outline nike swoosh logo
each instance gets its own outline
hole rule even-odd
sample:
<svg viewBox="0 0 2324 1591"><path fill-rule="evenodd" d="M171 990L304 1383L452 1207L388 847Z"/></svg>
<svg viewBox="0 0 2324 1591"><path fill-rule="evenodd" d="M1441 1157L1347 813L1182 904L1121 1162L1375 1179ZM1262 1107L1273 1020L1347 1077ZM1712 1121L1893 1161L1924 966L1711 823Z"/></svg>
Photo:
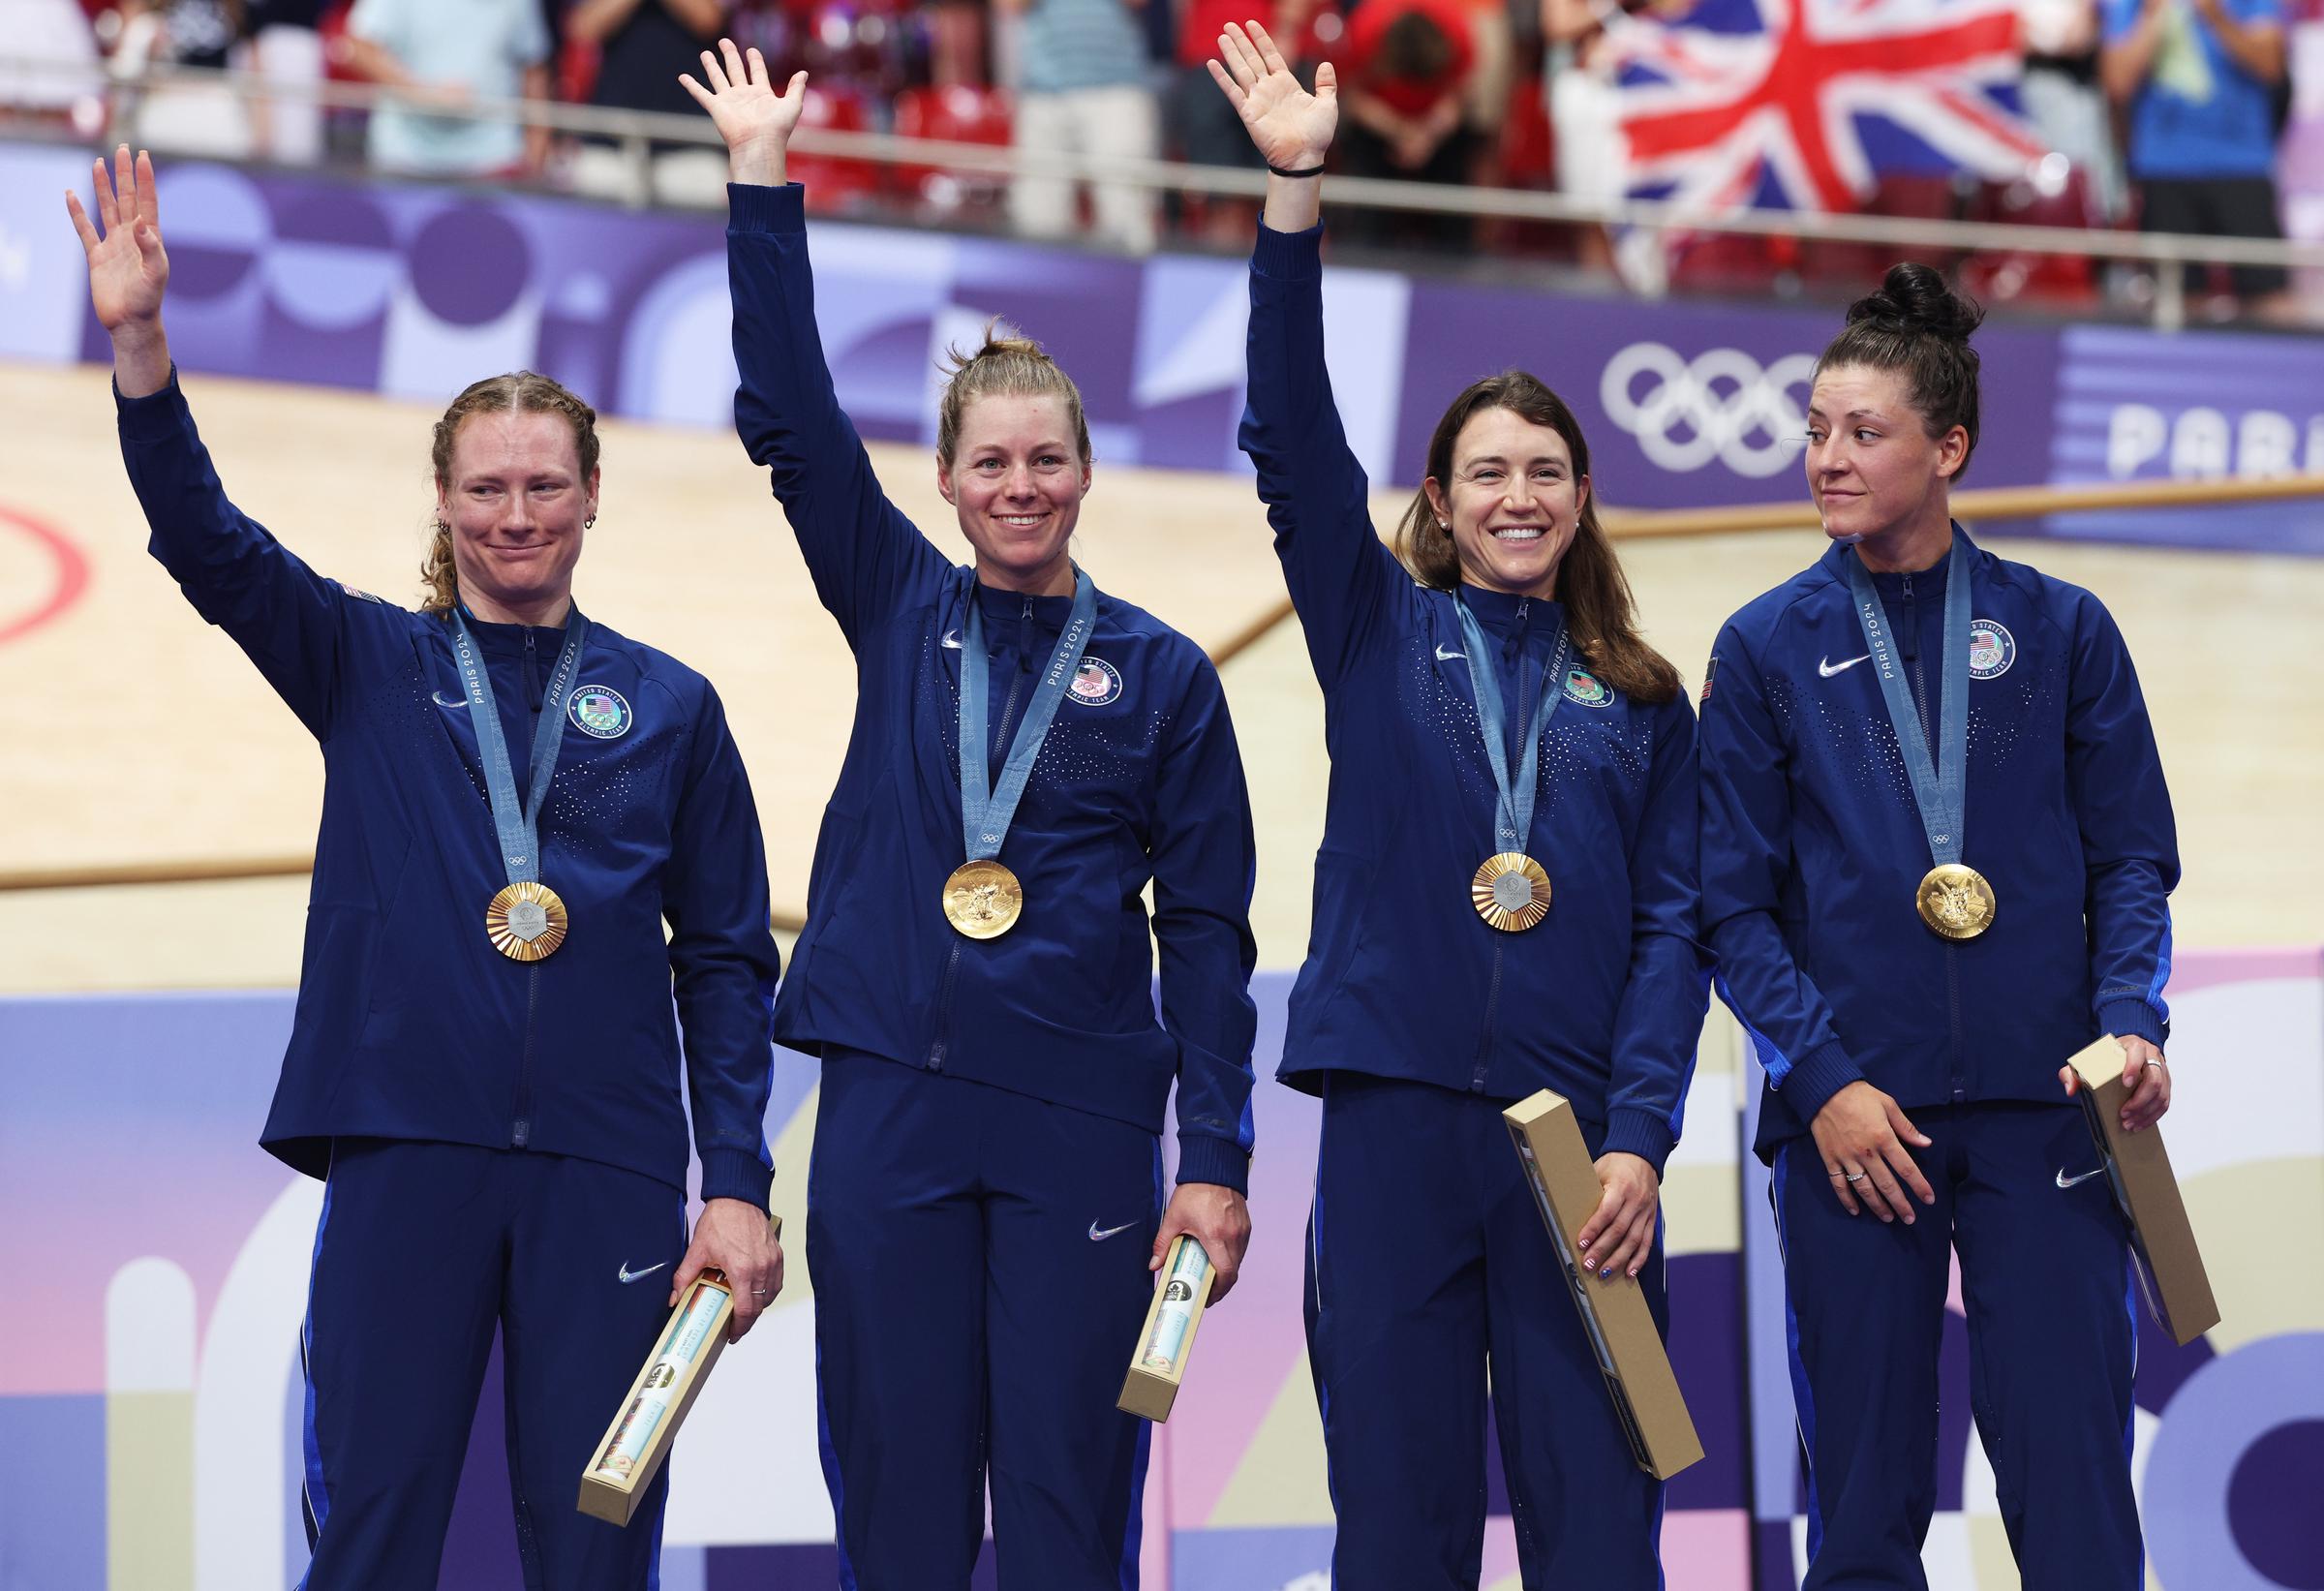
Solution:
<svg viewBox="0 0 2324 1591"><path fill-rule="evenodd" d="M2062 1167L2056 1174L2056 1186L2062 1190L2069 1189L2090 1178L2103 1175L2106 1168L2102 1165L2096 1168L2069 1178Z"/></svg>
<svg viewBox="0 0 2324 1591"><path fill-rule="evenodd" d="M432 698L437 705L448 709L464 708L468 706L468 700L464 697L456 700L448 699L439 690L432 693Z"/></svg>
<svg viewBox="0 0 2324 1591"><path fill-rule="evenodd" d="M956 629L947 632L940 640L940 645L945 648L959 650L963 644Z"/></svg>
<svg viewBox="0 0 2324 1591"><path fill-rule="evenodd" d="M1835 676L1870 658L1870 655L1866 654L1836 664L1831 663L1827 658L1819 659L1819 672L1821 677L1828 678Z"/></svg>
<svg viewBox="0 0 2324 1591"><path fill-rule="evenodd" d="M1111 1228L1100 1230L1093 1219L1087 1234L1090 1240L1101 1241L1126 1231L1139 1223L1134 1221Z"/></svg>
<svg viewBox="0 0 2324 1591"><path fill-rule="evenodd" d="M631 1283L666 1268L670 1262L666 1261L640 1270L631 1271L624 1261L618 1273L619 1280L624 1284Z"/></svg>
<svg viewBox="0 0 2324 1591"><path fill-rule="evenodd" d="M1465 652L1449 651L1440 644L1435 647L1435 656L1438 660L1467 659Z"/></svg>

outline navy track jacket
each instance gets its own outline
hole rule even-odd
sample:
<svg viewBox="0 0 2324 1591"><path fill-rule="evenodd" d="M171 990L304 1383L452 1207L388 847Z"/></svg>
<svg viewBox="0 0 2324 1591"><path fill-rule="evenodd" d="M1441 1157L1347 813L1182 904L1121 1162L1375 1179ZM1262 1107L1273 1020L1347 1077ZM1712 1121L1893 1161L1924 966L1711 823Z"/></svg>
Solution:
<svg viewBox="0 0 2324 1591"><path fill-rule="evenodd" d="M688 1146L672 995L682 1025L703 1195L766 1203L772 1173L762 1126L771 1087L770 1011L778 968L760 828L743 764L710 683L676 660L595 622L567 702L541 700L564 630L473 622L522 792L538 712L568 715L540 829L540 878L567 903L572 926L559 951L532 964L504 958L485 935L485 906L506 880L448 620L397 607L320 576L228 500L172 374L162 392L116 403L124 460L151 530L150 548L205 621L226 629L321 745L326 780L292 1032L262 1143L297 1171L322 1176L337 1136L438 1141L566 1154L622 1167L685 1189ZM621 727L607 735L583 725L577 704L586 690L619 696Z"/></svg>
<svg viewBox="0 0 2324 1591"><path fill-rule="evenodd" d="M2061 1101L2058 1066L2102 1032L2163 1041L2171 942L2167 897L2179 874L2174 822L2153 732L2129 657L2113 619L2092 594L1970 546L1972 623L1963 862L1986 875L1998 898L1994 924L1976 940L1942 940L1916 916L1913 890L1933 863L1912 789L1850 597L1845 545L1733 615L1717 639L1702 715L1704 922L1724 998L1749 1030L1769 1081L1758 1136L1761 1152L1803 1131L1834 1092L1862 1078L1911 1108L1958 1101ZM1932 750L1941 709L1945 561L1928 570L1873 576Z"/></svg>
<svg viewBox="0 0 2324 1591"><path fill-rule="evenodd" d="M998 858L1024 883L1024 915L1010 933L984 942L961 936L940 913L941 883L965 859L958 758L959 684L968 601L983 602L995 769L1071 607L1067 597L1033 597L979 586L969 569L954 566L884 496L855 430L840 407L816 329L802 194L796 185L730 187L729 255L740 434L753 460L767 467L823 604L838 621L858 661L858 696L850 746L817 840L806 926L776 1008L777 1038L813 1055L830 1045L957 1075L1159 1131L1173 1080L1178 1086L1179 1180L1244 1188L1252 1138L1249 1104L1256 1014L1246 987L1257 956L1248 922L1256 850L1242 768L1217 673L1198 646L1143 611L1103 593L1078 679L1060 704ZM1156 1021L1150 946L1159 942L1161 1022ZM1150 930L1142 895L1150 880L1156 904Z"/></svg>
<svg viewBox="0 0 2324 1591"><path fill-rule="evenodd" d="M1697 948L1696 719L1683 694L1660 706L1635 702L1597 681L1575 655L1564 700L1540 744L1539 793L1527 848L1552 877L1553 903L1540 926L1514 935L1487 927L1470 904L1470 877L1494 849L1495 784L1485 757L1456 600L1467 602L1490 641L1513 721L1531 709L1552 646L1556 605L1465 587L1458 596L1420 587L1376 536L1364 473L1345 441L1324 358L1319 228L1290 235L1262 227L1252 260L1248 407L1241 429L1326 703L1331 776L1325 837L1317 858L1311 944L1293 994L1282 1080L1314 1092L1329 1068L1413 1079L1503 1100L1552 1087L1606 1131L1605 1150L1638 1153L1660 1171L1677 1137L1708 994Z"/></svg>

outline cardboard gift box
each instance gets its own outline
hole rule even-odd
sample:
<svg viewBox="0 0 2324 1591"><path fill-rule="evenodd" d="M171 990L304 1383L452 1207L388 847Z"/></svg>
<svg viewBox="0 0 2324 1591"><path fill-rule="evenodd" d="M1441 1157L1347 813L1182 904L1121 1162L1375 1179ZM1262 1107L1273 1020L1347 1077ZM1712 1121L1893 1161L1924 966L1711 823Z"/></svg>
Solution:
<svg viewBox="0 0 2324 1591"><path fill-rule="evenodd" d="M682 1295L669 1321L596 1448L580 1483L579 1512L626 1527L668 1455L677 1433L723 1348L733 1312L732 1290L722 1273L706 1270ZM779 1241L781 1224L779 1216L772 1221L772 1233Z"/></svg>
<svg viewBox="0 0 2324 1591"><path fill-rule="evenodd" d="M1117 1404L1118 1409L1154 1422L1166 1422L1182 1380L1203 1314L1209 1300L1216 1274L1201 1242L1187 1233L1175 1238L1160 1270L1158 1282Z"/></svg>
<svg viewBox="0 0 2324 1591"><path fill-rule="evenodd" d="M2219 1314L2158 1124L2134 1133L2124 1130L2120 1117L2128 1089L2123 1081L2125 1061L2119 1039L2108 1035L2078 1052L2069 1062L2081 1081L2076 1096L2117 1201L2128 1222L2136 1269L2154 1319L2178 1344L2186 1344L2219 1322Z"/></svg>
<svg viewBox="0 0 2324 1591"><path fill-rule="evenodd" d="M1569 1100L1544 1088L1503 1114L1593 1348L1611 1401L1639 1467L1665 1481L1704 1457L1703 1449L1683 1399L1645 1295L1636 1279L1623 1274L1602 1281L1581 1270L1578 1233L1599 1206L1602 1188Z"/></svg>

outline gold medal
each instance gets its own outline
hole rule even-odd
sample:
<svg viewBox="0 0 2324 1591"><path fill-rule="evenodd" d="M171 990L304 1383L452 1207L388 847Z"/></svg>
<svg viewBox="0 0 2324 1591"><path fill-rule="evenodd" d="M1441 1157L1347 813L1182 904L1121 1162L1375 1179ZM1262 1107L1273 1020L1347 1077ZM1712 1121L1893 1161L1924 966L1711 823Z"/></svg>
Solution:
<svg viewBox="0 0 2324 1591"><path fill-rule="evenodd" d="M527 881L509 884L496 894L486 911L487 934L500 952L510 959L527 963L538 961L557 951L566 936L569 915L560 896L543 884Z"/></svg>
<svg viewBox="0 0 2324 1591"><path fill-rule="evenodd" d="M963 935L977 939L990 939L1005 933L1015 925L1024 908L1022 884L1010 869L994 860L967 862L950 873L943 886L942 906L948 921Z"/></svg>
<svg viewBox="0 0 2324 1591"><path fill-rule="evenodd" d="M1951 863L1931 868L1917 886L1915 896L1916 910L1926 925L1937 933L1950 940L1968 940L1979 936L1990 927L1997 910L1996 897L1988 881L1978 872L1963 864Z"/></svg>
<svg viewBox="0 0 2324 1591"><path fill-rule="evenodd" d="M1472 882L1472 903L1479 914L1492 929L1515 933L1533 928L1546 916L1551 899L1551 881L1544 869L1529 856L1516 851L1494 854L1477 871Z"/></svg>

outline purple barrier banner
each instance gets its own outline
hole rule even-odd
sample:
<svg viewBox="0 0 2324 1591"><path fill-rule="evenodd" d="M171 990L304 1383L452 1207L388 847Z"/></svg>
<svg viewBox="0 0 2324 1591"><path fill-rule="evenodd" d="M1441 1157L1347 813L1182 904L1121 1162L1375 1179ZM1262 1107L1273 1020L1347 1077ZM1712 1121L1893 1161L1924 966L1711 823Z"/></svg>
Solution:
<svg viewBox="0 0 2324 1591"><path fill-rule="evenodd" d="M303 1398L298 1340L321 1185L287 1172L254 1144L290 1022L293 994L281 993L0 999L0 1591L242 1591L296 1583L308 1559L299 1513ZM2166 1591L2272 1591L2324 1584L2324 1521L2312 1503L2324 1447L2324 958L2308 951L2186 953L2173 970L2175 1104L2163 1130L2224 1318L2186 1349L2142 1324L2132 1460L2153 1580ZM1805 1566L1803 1490L1787 1353L1784 1279L1759 1164L1742 1149L1757 1073L1725 1050L1722 1019L1707 1041L1665 1184L1674 1366L1707 1452L1670 1485L1661 1545L1668 1582L1687 1591L1790 1591ZM1300 1318L1304 1230L1320 1116L1312 1099L1263 1081L1250 1199L1256 1231L1235 1300L1208 1322L1173 1420L1154 1432L1141 1582L1151 1591L1328 1591L1332 1514ZM724 1358L676 1449L659 1574L665 1591L803 1591L835 1583L832 1516L817 1457L811 1257L793 1246L784 1290L745 1344ZM1991 1471L1969 1417L1965 1303L1955 1283L1945 1325L1936 1514L1922 1556L1932 1584L1950 1591L2012 1591L2017 1585ZM517 1580L496 1371L487 1377L441 1576L442 1591L486 1591ZM817 1093L814 1062L780 1050L766 1127L787 1231L801 1232ZM1518 1591L1514 1538L1495 1445L1489 1442L1482 1591ZM1261 1076L1279 1056L1291 974L1256 978Z"/></svg>
<svg viewBox="0 0 2324 1591"><path fill-rule="evenodd" d="M609 413L724 428L734 386L721 222L715 216L635 212L540 197L261 172L191 161L167 163L172 346L185 369L442 400L478 376L522 365L557 375ZM1533 370L1569 399L1591 440L1596 489L1608 504L1656 509L1801 498L1804 413L1815 358L1843 320L1838 307L1608 298L1332 267L1326 276L1327 332L1337 398L1351 442L1375 482L1417 483L1435 417L1470 380L1515 365ZM1139 261L1017 242L816 221L813 225L818 323L842 402L868 437L931 442L940 356L998 316L1044 342L1084 386L1095 450L1110 463L1244 473L1234 436L1244 399L1245 266L1237 259L1161 256ZM2014 322L1981 332L1985 414L1970 485L2263 475L2324 470L2324 342L2309 334L2191 333ZM57 198L88 177L84 155L55 146L0 143L0 358L103 360L108 351L87 308L79 253ZM2324 553L2324 505L2287 504L2249 508L2074 516L2040 527L2054 535Z"/></svg>

